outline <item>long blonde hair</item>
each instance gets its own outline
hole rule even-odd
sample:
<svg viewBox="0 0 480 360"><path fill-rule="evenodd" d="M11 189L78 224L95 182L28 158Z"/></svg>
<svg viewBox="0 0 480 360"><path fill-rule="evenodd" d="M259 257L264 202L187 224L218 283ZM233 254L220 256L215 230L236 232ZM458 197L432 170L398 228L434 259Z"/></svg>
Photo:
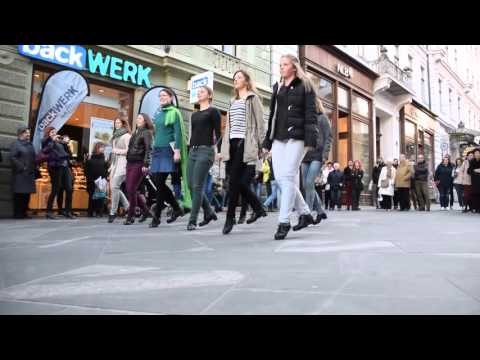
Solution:
<svg viewBox="0 0 480 360"><path fill-rule="evenodd" d="M289 59L294 66L296 70L296 75L303 83L307 92L314 91L314 85L305 72L302 68L298 59L295 55L289 54L284 54L286 55L282 55L280 59L285 58ZM280 82L283 82L283 78L280 78Z"/></svg>

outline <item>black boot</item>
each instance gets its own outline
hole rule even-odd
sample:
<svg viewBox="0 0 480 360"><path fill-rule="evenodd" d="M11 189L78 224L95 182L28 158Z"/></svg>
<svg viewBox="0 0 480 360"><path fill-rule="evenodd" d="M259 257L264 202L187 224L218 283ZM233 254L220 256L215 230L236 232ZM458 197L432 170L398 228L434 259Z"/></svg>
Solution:
<svg viewBox="0 0 480 360"><path fill-rule="evenodd" d="M284 240L287 235L291 227L289 223L280 223L278 226L277 231L274 236L274 239L277 240Z"/></svg>
<svg viewBox="0 0 480 360"><path fill-rule="evenodd" d="M240 217L237 223L240 224L241 224L245 223L246 219L246 216L244 215L240 215Z"/></svg>
<svg viewBox="0 0 480 360"><path fill-rule="evenodd" d="M327 219L327 214L325 213L321 213L320 216L320 218L324 220Z"/></svg>
<svg viewBox="0 0 480 360"><path fill-rule="evenodd" d="M314 223L313 216L312 218L311 214L307 214L305 215L300 215L299 220L297 225L293 227L293 231L298 231L308 226L309 225Z"/></svg>
<svg viewBox="0 0 480 360"><path fill-rule="evenodd" d="M320 223L322 219L321 214L317 214L316 218L314 220L313 224L315 225Z"/></svg>
<svg viewBox="0 0 480 360"><path fill-rule="evenodd" d="M116 215L109 215L108 218L108 223L113 223L116 217Z"/></svg>
<svg viewBox="0 0 480 360"><path fill-rule="evenodd" d="M51 219L53 220L58 218L56 217L55 216L52 212L47 212L46 217L46 219Z"/></svg>
<svg viewBox="0 0 480 360"><path fill-rule="evenodd" d="M254 212L252 213L250 218L247 220L247 224L250 224L254 222L259 218L262 217L266 217L267 215L266 211L263 209L259 212Z"/></svg>
<svg viewBox="0 0 480 360"><path fill-rule="evenodd" d="M152 213L152 220L150 224L149 225L150 228L154 228L158 227L161 222L160 217L161 216L158 216L154 213Z"/></svg>
<svg viewBox="0 0 480 360"><path fill-rule="evenodd" d="M142 214L141 218L137 221L140 223L142 223L146 221L149 216L150 218L149 214Z"/></svg>
<svg viewBox="0 0 480 360"><path fill-rule="evenodd" d="M196 230L196 226L197 227L195 223L191 222L189 222L187 226L187 230L189 231Z"/></svg>
<svg viewBox="0 0 480 360"><path fill-rule="evenodd" d="M210 215L205 217L203 221L199 223L199 226L202 227L206 225L212 221L217 221L218 219L215 213L213 213Z"/></svg>
<svg viewBox="0 0 480 360"><path fill-rule="evenodd" d="M227 218L222 232L226 235L227 234L228 234L232 231L233 227L235 224L235 220L231 218Z"/></svg>
<svg viewBox="0 0 480 360"><path fill-rule="evenodd" d="M173 210L171 216L167 219L167 223L169 224L174 222L179 217L181 217L185 215L184 211L179 207L177 210Z"/></svg>
<svg viewBox="0 0 480 360"><path fill-rule="evenodd" d="M126 217L128 218L124 221L124 225L130 225L134 224L135 221L133 217Z"/></svg>

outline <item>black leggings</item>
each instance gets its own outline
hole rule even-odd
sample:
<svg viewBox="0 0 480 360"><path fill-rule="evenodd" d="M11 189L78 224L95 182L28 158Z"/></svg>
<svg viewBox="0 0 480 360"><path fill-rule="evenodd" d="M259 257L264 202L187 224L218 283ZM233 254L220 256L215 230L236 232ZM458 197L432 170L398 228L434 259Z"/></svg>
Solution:
<svg viewBox="0 0 480 360"><path fill-rule="evenodd" d="M171 190L166 184L166 180L171 173L153 173L153 178L156 188L157 186L156 197L156 216L160 218L164 202L170 204L175 211L179 211L180 208L176 200L174 195Z"/></svg>
<svg viewBox="0 0 480 360"><path fill-rule="evenodd" d="M70 213L72 209L72 191L73 193L72 185L72 176L69 168L61 166L62 167L49 168L48 170L51 182L51 191L48 198L47 203L47 211L51 213L53 206L53 202L56 196L57 200L58 211L62 211L63 196L63 192L66 191L66 195L65 210Z"/></svg>

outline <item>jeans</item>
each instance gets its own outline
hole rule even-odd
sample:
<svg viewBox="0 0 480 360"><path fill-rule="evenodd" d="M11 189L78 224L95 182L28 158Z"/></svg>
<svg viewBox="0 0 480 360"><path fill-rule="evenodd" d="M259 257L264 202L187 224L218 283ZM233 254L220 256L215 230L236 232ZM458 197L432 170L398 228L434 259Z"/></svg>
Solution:
<svg viewBox="0 0 480 360"><path fill-rule="evenodd" d="M300 215L310 214L310 210L303 197L298 187L297 182L300 165L305 153L304 146L304 141L290 139L287 141L282 141L274 140L272 148L272 162L276 179L280 187L282 193L280 210L278 219L280 223L290 223L289 216L294 207Z"/></svg>
<svg viewBox="0 0 480 360"><path fill-rule="evenodd" d="M116 175L111 180L111 189L112 199L111 204L110 215L115 215L117 212L120 200L126 210L129 206L128 200L125 195L120 188L122 184L126 179L126 175Z"/></svg>
<svg viewBox="0 0 480 360"><path fill-rule="evenodd" d="M274 202L272 201L278 200L280 192L280 189L276 180L272 180L270 181L272 190L271 194L265 201L263 205L265 206L263 207L268 207Z"/></svg>
<svg viewBox="0 0 480 360"><path fill-rule="evenodd" d="M72 206L72 191L73 193L72 184L72 178L71 173L68 167L59 166L61 167L49 168L48 170L51 181L51 191L48 198L47 203L47 211L51 213L53 206L53 202L55 197L59 198L61 193L66 190L66 198L65 209L67 212L71 212ZM63 195L61 195L62 200L58 206L58 211L62 210Z"/></svg>
<svg viewBox="0 0 480 360"><path fill-rule="evenodd" d="M442 208L447 208L449 204L450 186L442 186L440 183L438 187L438 188L440 195L440 203Z"/></svg>
<svg viewBox="0 0 480 360"><path fill-rule="evenodd" d="M428 186L428 182L426 181L422 181L416 180L415 182L415 186L418 203L419 209L421 210L425 210L430 211L430 199Z"/></svg>
<svg viewBox="0 0 480 360"><path fill-rule="evenodd" d="M235 211L238 201L239 195L245 198L247 202L251 206L254 211L259 213L263 210L262 205L256 196L251 190L250 186L251 180L250 172L247 164L243 162L244 146L244 139L230 139L230 159L227 164L227 170L229 174L228 208L226 217L233 220L235 217Z"/></svg>
<svg viewBox="0 0 480 360"><path fill-rule="evenodd" d="M457 193L458 200L460 207L464 208L464 185L460 184L454 184L455 189Z"/></svg>
<svg viewBox="0 0 480 360"><path fill-rule="evenodd" d="M204 213L204 217L211 215L213 212L204 190L209 171L214 161L214 157L215 153L213 148L209 147L199 147L197 148L192 148L189 154L187 176L192 199L192 205L189 222L196 224L200 207L202 207Z"/></svg>
<svg viewBox="0 0 480 360"><path fill-rule="evenodd" d="M212 203L213 197L213 179L209 172L207 175L207 177L205 182L204 191L204 192L209 202Z"/></svg>
<svg viewBox="0 0 480 360"><path fill-rule="evenodd" d="M341 188L331 188L330 193L330 208L333 210L335 206L336 205L338 209L341 209L341 195L342 191Z"/></svg>
<svg viewBox="0 0 480 360"><path fill-rule="evenodd" d="M128 195L129 207L128 214L128 218L133 218L135 214L135 211L137 204L141 207L144 214L148 214L148 209L145 202L143 197L141 198L137 192L138 189L143 180L144 176L142 171L142 167L144 166L143 162L127 162L126 175L126 190Z"/></svg>
<svg viewBox="0 0 480 360"><path fill-rule="evenodd" d="M309 163L302 163L303 184L305 192L305 200L311 211L316 210L318 214L324 212L321 206L321 202L319 197L315 189L315 180L321 172L322 162L316 160ZM315 204L318 206L314 209Z"/></svg>

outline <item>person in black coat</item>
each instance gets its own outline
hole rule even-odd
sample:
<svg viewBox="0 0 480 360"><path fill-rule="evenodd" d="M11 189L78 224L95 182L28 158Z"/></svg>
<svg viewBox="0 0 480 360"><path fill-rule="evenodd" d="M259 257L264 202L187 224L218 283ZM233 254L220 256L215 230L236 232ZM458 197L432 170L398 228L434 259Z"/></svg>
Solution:
<svg viewBox="0 0 480 360"><path fill-rule="evenodd" d="M379 190L378 186L378 182L380 174L382 169L385 165L382 158L378 157L380 158L377 158L377 162L372 171L372 194L374 202L374 204L378 210L380 208L378 200L378 190Z"/></svg>
<svg viewBox="0 0 480 360"><path fill-rule="evenodd" d="M97 142L94 147L94 149L90 158L86 163L85 169L85 173L87 180L87 190L89 195L88 214L89 217L93 217L95 211L97 217L102 217L105 200L105 198L94 198L94 194L96 189L95 181L101 177L105 179L107 176L107 172L108 166L104 154L105 146L102 142Z"/></svg>
<svg viewBox="0 0 480 360"><path fill-rule="evenodd" d="M470 161L470 165L468 169L468 173L471 177L471 182L472 184L470 198L471 209L478 213L480 212L480 149L474 149L474 158Z"/></svg>
<svg viewBox="0 0 480 360"><path fill-rule="evenodd" d="M341 191L343 187L344 183L344 176L343 172L339 170L340 166L339 162L335 162L333 171L328 174L327 182L330 186L330 190L331 196L330 194L331 203L330 208L333 210L336 204L339 212L341 209Z"/></svg>
<svg viewBox="0 0 480 360"><path fill-rule="evenodd" d="M30 130L26 127L22 126L17 131L17 139L11 144L10 155L12 166L13 177L12 175L13 202L14 218L21 219L30 218L27 214L28 206L30 199L30 194L36 192L35 177L36 166L35 151L30 139Z"/></svg>
<svg viewBox="0 0 480 360"><path fill-rule="evenodd" d="M440 198L441 210L447 210L449 204L449 200L450 188L453 182L452 171L453 173L453 168L449 160L449 157L445 156L441 164L439 164L435 172L434 180L440 193Z"/></svg>
<svg viewBox="0 0 480 360"><path fill-rule="evenodd" d="M360 196L364 188L363 181L362 181L364 174L360 160L355 160L353 169L351 173L352 185L352 211L356 211L360 210L359 206Z"/></svg>

